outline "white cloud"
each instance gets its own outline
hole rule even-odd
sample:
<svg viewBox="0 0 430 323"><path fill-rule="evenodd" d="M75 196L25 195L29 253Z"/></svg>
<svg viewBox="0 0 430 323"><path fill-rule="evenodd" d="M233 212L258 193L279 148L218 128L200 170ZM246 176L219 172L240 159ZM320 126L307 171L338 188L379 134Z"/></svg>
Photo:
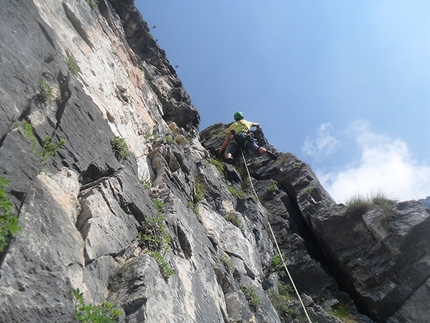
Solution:
<svg viewBox="0 0 430 323"><path fill-rule="evenodd" d="M314 158L318 159L326 155L331 155L336 151L339 146L339 142L333 134L331 133L333 129L332 125L329 123L325 123L320 126L317 134L316 138L312 138L309 136L307 136L303 145L301 149L306 154Z"/></svg>
<svg viewBox="0 0 430 323"><path fill-rule="evenodd" d="M336 201L340 203L348 199L357 194L364 195L380 192L394 199L405 200L424 198L430 195L430 165L421 164L414 160L411 155L405 142L399 139L394 140L386 136L371 131L368 124L361 122L356 122L348 131L355 136L356 143L361 152L361 157L358 161L344 167L340 170L335 172L316 172L322 184Z"/></svg>

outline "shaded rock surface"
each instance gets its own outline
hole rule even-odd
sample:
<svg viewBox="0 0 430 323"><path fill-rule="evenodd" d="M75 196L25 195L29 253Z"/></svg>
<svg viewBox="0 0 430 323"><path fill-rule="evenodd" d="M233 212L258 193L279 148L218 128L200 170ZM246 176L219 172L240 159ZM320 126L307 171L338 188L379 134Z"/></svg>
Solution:
<svg viewBox="0 0 430 323"><path fill-rule="evenodd" d="M277 154L278 160L245 154L246 164L239 155L233 165L225 164L217 154L226 134L227 125L216 124L198 133L200 118L181 82L132 1L100 0L96 7L86 1L64 0L5 0L0 7L0 72L0 176L11 181L6 190L22 231L11 238L10 244L0 255L0 322L76 322L74 290L80 289L86 303L96 306L109 302L121 311L119 322L308 322L301 301L311 322L339 322L343 319L359 322L425 322L429 315L430 278L429 211L416 201L375 203L361 212L351 212L343 205L336 205L310 168L292 154L278 152L269 143L260 129L254 133L257 141Z"/></svg>

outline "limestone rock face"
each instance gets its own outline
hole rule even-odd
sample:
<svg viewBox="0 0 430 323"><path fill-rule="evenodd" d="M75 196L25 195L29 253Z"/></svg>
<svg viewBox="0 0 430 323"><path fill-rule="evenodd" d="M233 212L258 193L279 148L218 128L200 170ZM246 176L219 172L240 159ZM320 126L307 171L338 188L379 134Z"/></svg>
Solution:
<svg viewBox="0 0 430 323"><path fill-rule="evenodd" d="M259 144L274 151L279 158L274 161L267 156L239 155L232 166L216 155L226 135L227 124L216 124L198 133L200 118L176 73L131 0L61 0L4 0L0 8L0 74L0 177L9 180L5 196L13 205L21 232L7 237L11 242L0 253L0 322L79 322L75 312L80 309L75 295L81 294L86 305L100 308L108 302L122 313L115 319L120 322L302 322L306 320L322 323L341 322L339 312L348 313L342 318L362 322L425 322L429 314L429 210L413 201L374 205L360 214L346 212L346 207L335 203L309 167L292 154L278 152L269 143L261 130L254 132ZM1 207L1 220L6 217Z"/></svg>
<svg viewBox="0 0 430 323"><path fill-rule="evenodd" d="M392 314L397 313L387 322L395 322L409 319L403 313L416 306L414 313L415 321L425 321L428 314L428 309L416 303L417 298L428 296L428 287L426 283L429 277L429 261L430 243L427 238L430 228L430 211L415 201L408 201L388 205L376 206L364 213L344 213L340 207L323 212L312 218L312 224L316 235L333 269L343 277L342 282L347 289L354 295L360 307L379 320L384 320Z"/></svg>

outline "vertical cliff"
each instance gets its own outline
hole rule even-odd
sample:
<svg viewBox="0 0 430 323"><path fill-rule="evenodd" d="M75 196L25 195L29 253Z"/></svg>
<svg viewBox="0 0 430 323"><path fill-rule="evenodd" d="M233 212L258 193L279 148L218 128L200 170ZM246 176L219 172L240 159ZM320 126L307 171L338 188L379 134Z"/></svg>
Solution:
<svg viewBox="0 0 430 323"><path fill-rule="evenodd" d="M0 255L0 322L83 322L83 306L120 322L336 322L355 322L424 322L430 311L427 302L430 292L430 243L427 238L430 227L430 211L416 202L379 201L353 212L342 205L336 205L308 166L291 154L277 152L276 162L266 156L238 155L234 165L226 164L215 154L225 137L226 125L216 124L199 132L199 115L162 49L158 46L132 0L5 0L0 7L0 116L0 183L7 183L0 191L1 229L14 213L22 231L0 237L9 239ZM259 143L274 150L259 130L254 134ZM293 282L289 278L281 259L285 261ZM283 256L276 251L275 240Z"/></svg>

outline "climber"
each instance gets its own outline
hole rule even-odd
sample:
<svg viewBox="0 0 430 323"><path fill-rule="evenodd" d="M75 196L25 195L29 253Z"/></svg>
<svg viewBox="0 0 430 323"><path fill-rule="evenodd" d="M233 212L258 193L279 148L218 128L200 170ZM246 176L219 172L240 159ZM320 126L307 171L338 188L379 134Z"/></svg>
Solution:
<svg viewBox="0 0 430 323"><path fill-rule="evenodd" d="M229 126L227 136L222 146L219 150L220 155L225 151L224 155L226 162L231 163L233 160L233 156L238 150L240 148L245 150L258 151L259 154L267 153L271 159L275 160L277 157L275 154L269 151L264 148L257 145L255 141L251 136L250 131L252 127L260 128L260 124L244 120L244 114L241 112L234 112L234 119L236 121Z"/></svg>

